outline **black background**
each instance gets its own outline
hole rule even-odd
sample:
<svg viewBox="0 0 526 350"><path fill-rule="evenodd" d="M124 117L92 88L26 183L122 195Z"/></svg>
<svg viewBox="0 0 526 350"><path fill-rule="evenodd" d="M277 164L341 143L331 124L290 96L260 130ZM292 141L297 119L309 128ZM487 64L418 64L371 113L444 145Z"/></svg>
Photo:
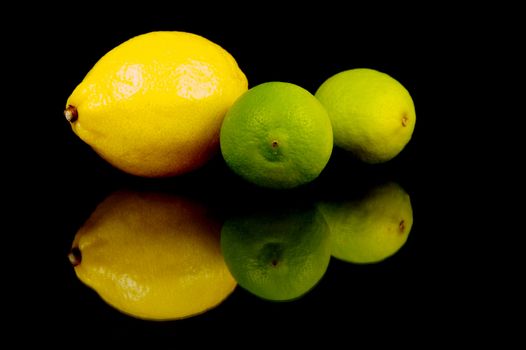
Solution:
<svg viewBox="0 0 526 350"><path fill-rule="evenodd" d="M28 157L23 160L23 171L14 174L35 191L24 194L19 204L21 210L32 214L16 220L26 233L23 246L29 246L23 259L22 293L30 302L17 325L26 329L45 330L44 336L53 340L110 338L131 339L139 338L189 340L198 344L209 341L243 343L237 335L242 334L252 339L248 344L287 338L301 343L321 338L349 343L353 338L363 338L373 344L385 337L398 344L414 339L414 332L436 341L451 335L465 335L464 323L482 313L473 300L475 277L481 267L477 261L465 258L459 248L470 234L469 225L455 219L461 216L463 205L457 191L466 181L458 167L462 160L447 154L456 135L444 126L444 111L448 110L444 80L448 79L448 63L454 59L462 66L462 58L457 55L465 34L455 38L439 30L457 21L455 17L439 20L424 11L419 16L384 14L380 16L373 10L333 8L324 12L313 7L309 15L270 6L242 8L239 12L216 11L208 8L108 13L95 8L60 12L37 23L18 52L22 61L31 62L30 79L40 92L27 106L38 106L39 113L33 113L24 122L31 127L25 140L32 140ZM352 265L333 259L326 274L318 285L302 299L288 303L276 303L260 300L239 288L221 305L205 314L182 321L148 322L125 316L103 302L96 294L77 279L66 257L75 233L99 202L112 191L124 187L189 193L218 206L226 197L231 204L240 198L228 194L246 190L261 194L231 174L219 156L203 169L176 179L148 180L126 175L112 168L74 135L62 114L67 97L101 56L114 47L133 36L156 30L180 30L199 34L219 44L233 55L248 78L250 87L268 81L286 81L300 85L313 93L325 79L343 70L362 67L373 68L389 74L402 83L412 95L416 107L417 121L412 140L398 157L382 166L364 166L337 149L323 174L313 184L289 194L300 197L331 196L347 186L355 188L377 181L394 180L400 183L411 196L414 214L414 226L406 244L397 254L382 263L366 266ZM25 77L18 81L21 91L28 91ZM456 188L449 187L451 176L456 176Z"/></svg>

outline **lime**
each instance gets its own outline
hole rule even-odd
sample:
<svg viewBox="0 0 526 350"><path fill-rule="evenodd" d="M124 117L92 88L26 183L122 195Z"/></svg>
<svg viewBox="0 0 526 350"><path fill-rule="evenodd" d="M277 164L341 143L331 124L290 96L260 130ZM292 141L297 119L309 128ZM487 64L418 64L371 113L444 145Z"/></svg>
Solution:
<svg viewBox="0 0 526 350"><path fill-rule="evenodd" d="M315 95L327 110L332 123L335 145L351 152L359 159L368 163L379 163L387 161L398 155L410 140L415 126L416 116L413 101L409 93L401 83L384 73L370 69L352 69L336 74L328 79L320 86Z"/></svg>
<svg viewBox="0 0 526 350"><path fill-rule="evenodd" d="M246 180L262 187L277 188L292 188L312 181L319 175L326 165L332 152L333 138L331 123L326 111L319 101L306 90L294 84L281 82L268 82L252 88L240 97L226 114L220 133L220 145L223 157L230 168Z"/></svg>

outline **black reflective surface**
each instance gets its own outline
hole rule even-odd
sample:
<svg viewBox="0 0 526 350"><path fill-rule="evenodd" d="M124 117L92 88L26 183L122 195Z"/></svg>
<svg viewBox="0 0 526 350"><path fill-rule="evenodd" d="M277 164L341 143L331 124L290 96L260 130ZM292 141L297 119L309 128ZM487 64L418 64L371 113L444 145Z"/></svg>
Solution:
<svg viewBox="0 0 526 350"><path fill-rule="evenodd" d="M269 339L300 337L305 342L321 332L342 340L348 334L363 335L363 331L409 332L411 327L421 328L440 317L467 314L471 308L470 295L464 287L471 276L455 251L454 237L464 230L448 219L458 204L448 208L439 198L449 193L444 178L454 165L443 159L435 144L442 130L433 127L438 116L429 92L440 71L434 69L432 43L440 44L433 35L424 43L409 25L387 30L370 31L342 17L323 25L316 20L289 20L287 16L254 20L245 19L234 25L234 18L210 20L180 13L116 19L108 15L100 18L78 18L76 25L50 30L50 54L40 60L48 67L42 76L49 84L41 104L42 110L32 132L39 135L31 168L40 175L33 177L29 171L26 176L38 190L38 196L25 196L23 202L31 202L32 217L18 222L30 226L27 239L31 246L31 260L24 259L24 290L31 301L25 326L34 329L52 328L47 337L57 339L74 337L135 339L145 337L203 341L208 335L223 342L241 332L250 337ZM328 165L319 178L304 187L284 192L256 188L242 181L228 169L219 155L203 168L193 173L170 179L143 179L127 175L111 167L74 135L62 114L67 97L96 61L109 50L130 37L154 30L181 30L197 33L221 45L233 55L249 80L249 86L275 80L296 83L313 93L327 77L343 70L360 67L374 68L391 75L403 84L411 94L415 103L417 120L413 138L400 155L388 163L372 166L359 163L336 148ZM262 198L267 202L277 198L302 203L324 199L341 199L358 194L373 183L395 181L410 195L414 222L407 241L396 254L377 264L358 265L331 258L327 271L315 287L301 298L290 302L277 303L261 299L239 287L218 307L202 315L181 321L157 322L138 320L120 313L102 301L97 294L78 281L67 257L74 235L99 203L112 192L124 188L189 195L211 206L224 215Z"/></svg>

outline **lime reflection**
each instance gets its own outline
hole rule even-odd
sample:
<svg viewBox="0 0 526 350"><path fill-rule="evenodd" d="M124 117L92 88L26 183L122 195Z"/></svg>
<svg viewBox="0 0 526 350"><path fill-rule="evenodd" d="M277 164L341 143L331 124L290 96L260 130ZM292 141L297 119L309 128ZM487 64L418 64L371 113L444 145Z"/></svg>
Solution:
<svg viewBox="0 0 526 350"><path fill-rule="evenodd" d="M333 257L347 262L363 264L380 262L393 255L404 245L407 240L413 224L413 215L410 197L400 185L394 182L387 182L379 185L372 186L366 193L358 198L323 201L318 202L318 207L323 214L330 228L331 236L331 249Z"/></svg>
<svg viewBox="0 0 526 350"><path fill-rule="evenodd" d="M240 286L257 296L264 299L276 301L289 301L301 297L315 286L326 272L330 259L330 243L328 226L320 212L313 206L289 206L289 203L269 203L268 209L259 208L255 210L247 210L243 213L236 213L226 220L221 231L221 248L228 267Z"/></svg>

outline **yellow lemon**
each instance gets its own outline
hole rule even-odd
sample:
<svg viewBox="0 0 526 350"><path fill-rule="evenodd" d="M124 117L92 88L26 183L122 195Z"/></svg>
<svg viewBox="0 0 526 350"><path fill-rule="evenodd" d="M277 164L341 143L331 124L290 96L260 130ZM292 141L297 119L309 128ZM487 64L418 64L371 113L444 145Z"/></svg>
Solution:
<svg viewBox="0 0 526 350"><path fill-rule="evenodd" d="M160 194L122 191L111 195L102 202L75 236L69 258L79 279L98 293L103 300L122 312L138 318L154 320L180 319L202 313L218 305L235 289L236 283L225 264L220 248L220 237L221 223L212 218L206 207L184 198Z"/></svg>
<svg viewBox="0 0 526 350"><path fill-rule="evenodd" d="M173 176L191 171L205 164L218 149L220 126L227 111L233 103L248 87L247 79L232 56L218 45L198 35L184 32L151 32L133 38L116 47L101 58L72 93L66 104L65 115L75 133L101 156L114 166L131 174L148 177Z"/></svg>

